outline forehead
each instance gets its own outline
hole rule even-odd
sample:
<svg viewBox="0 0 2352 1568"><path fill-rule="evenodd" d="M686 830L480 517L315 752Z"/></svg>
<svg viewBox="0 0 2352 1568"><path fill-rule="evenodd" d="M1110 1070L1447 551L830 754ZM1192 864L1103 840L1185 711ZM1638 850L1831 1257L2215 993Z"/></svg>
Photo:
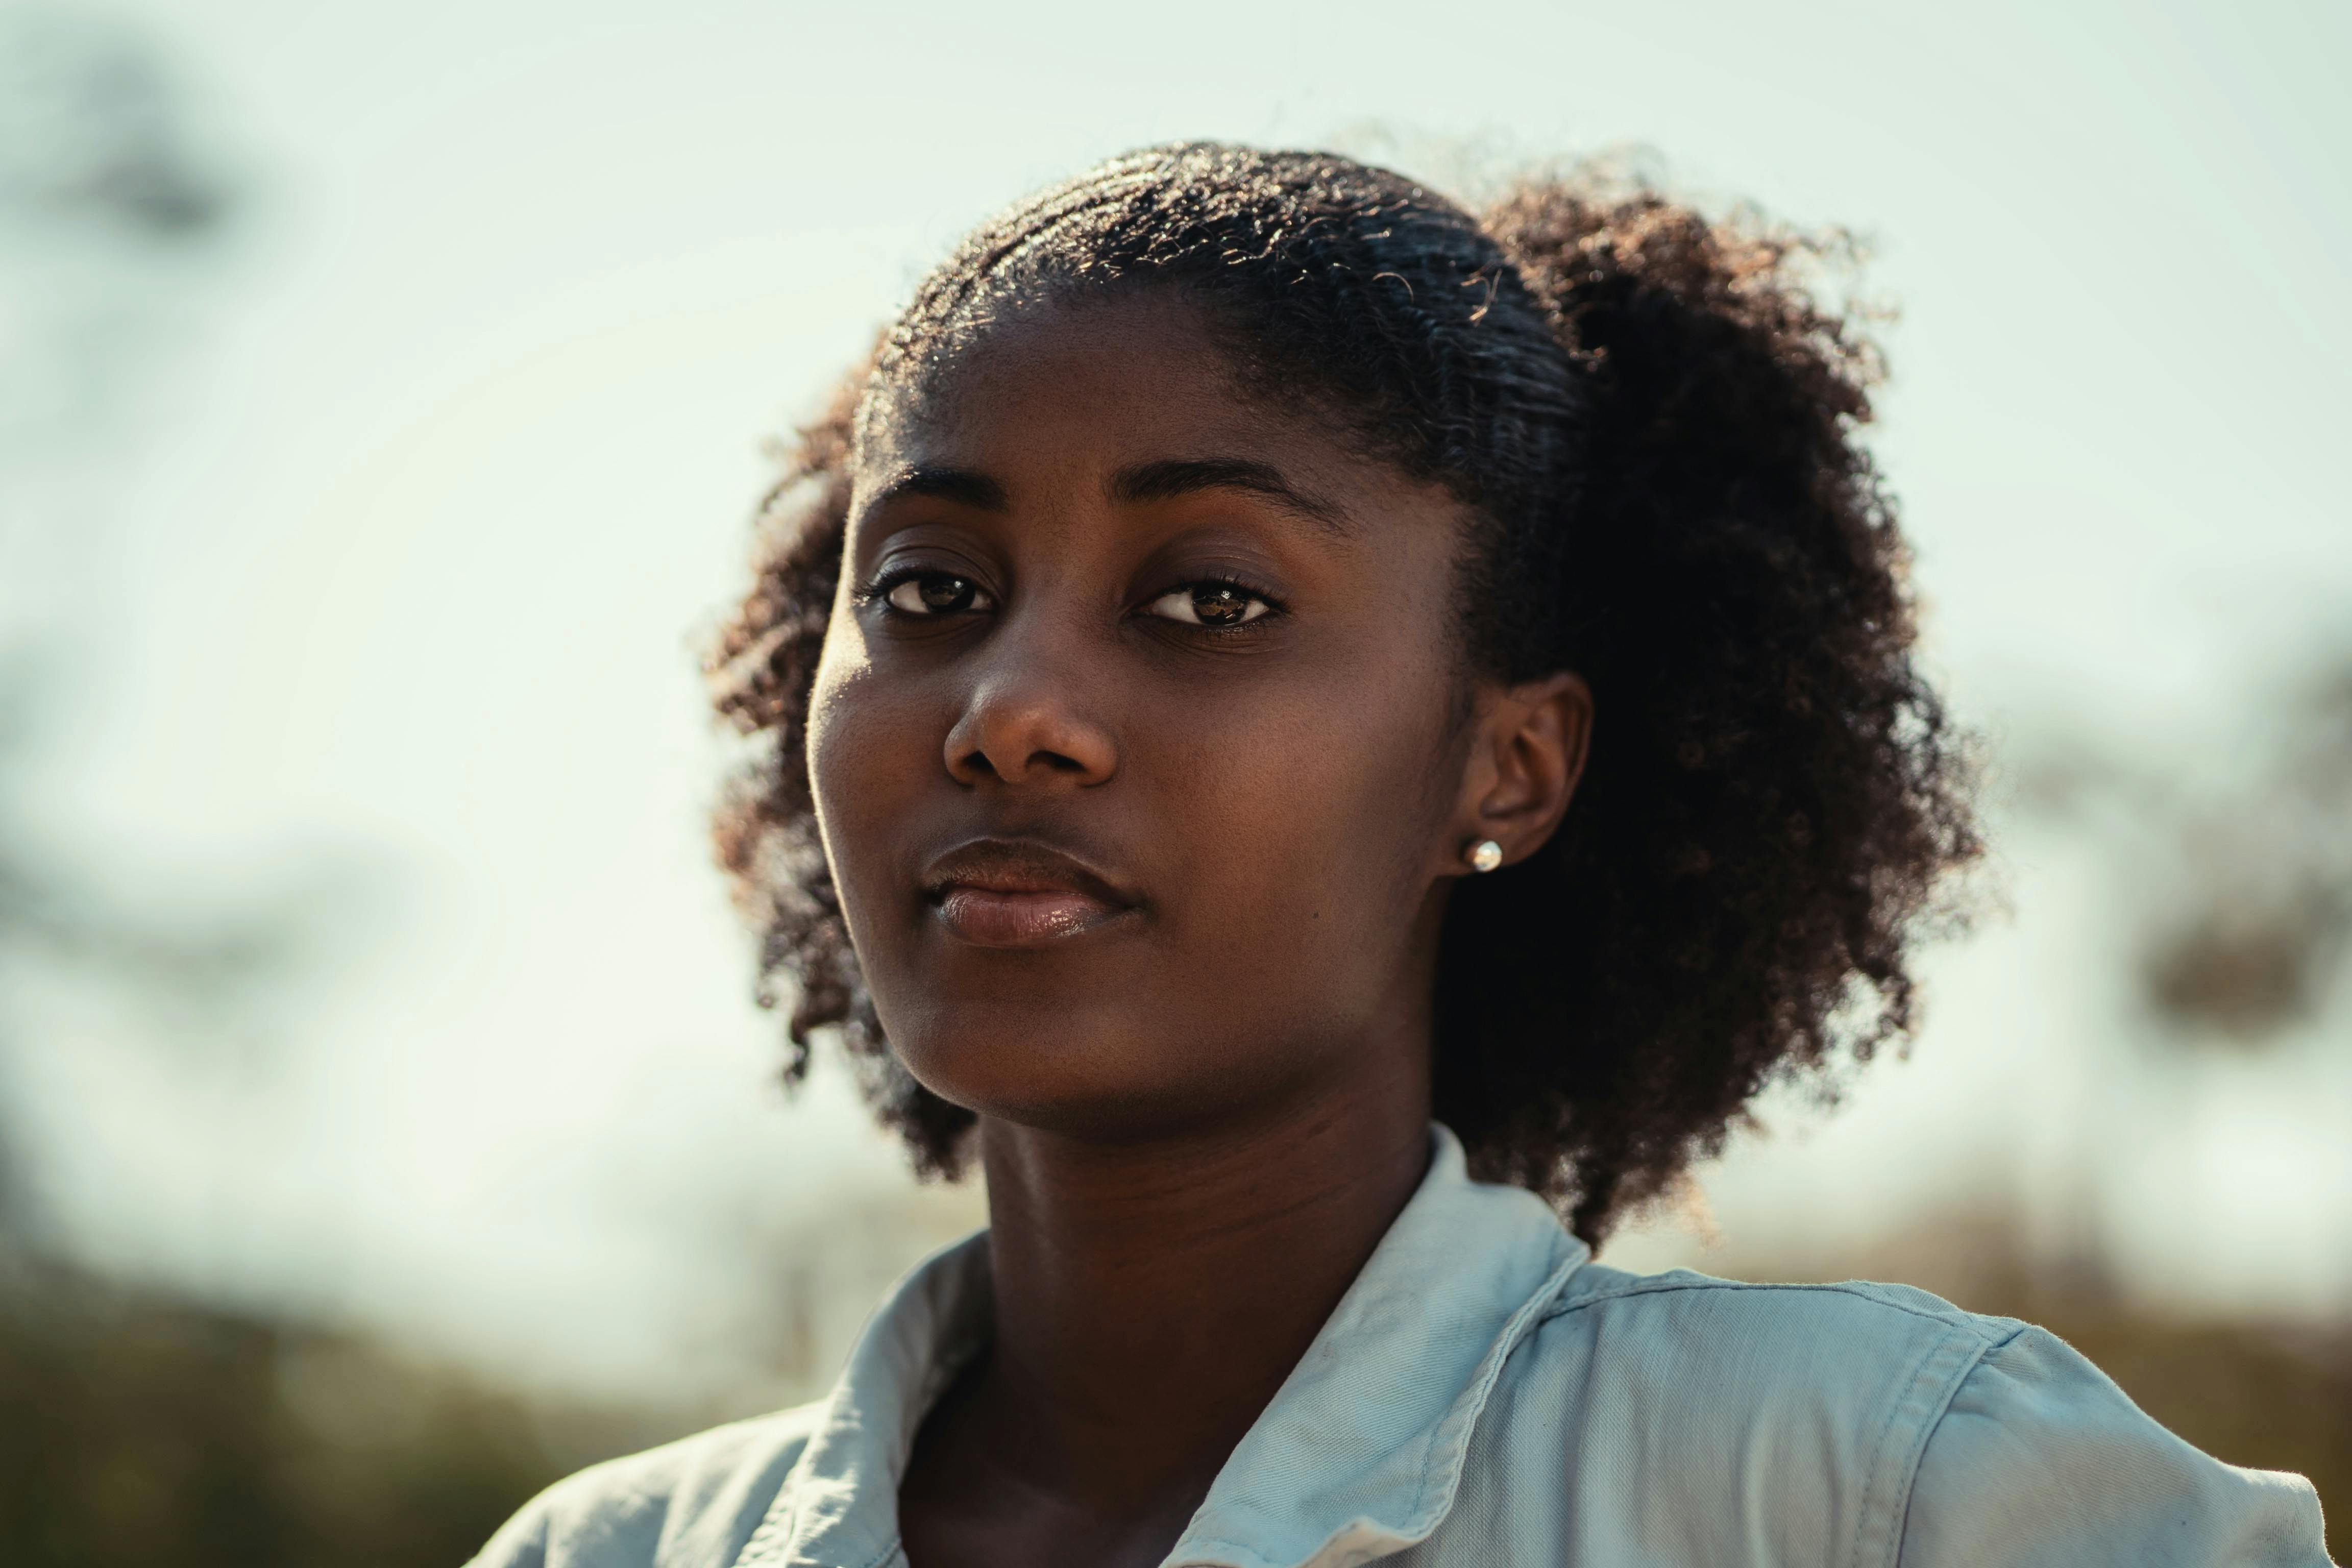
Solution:
<svg viewBox="0 0 2352 1568"><path fill-rule="evenodd" d="M856 488L911 465L948 463L987 469L1009 479L1059 471L1104 471L1169 458L1238 458L1268 462L1325 490L1369 493L1404 484L1402 475L1348 447L1332 420L1302 406L1281 407L1251 392L1203 307L1172 291L1158 290L1107 299L1024 302L957 334L942 357L877 387L860 421Z"/></svg>

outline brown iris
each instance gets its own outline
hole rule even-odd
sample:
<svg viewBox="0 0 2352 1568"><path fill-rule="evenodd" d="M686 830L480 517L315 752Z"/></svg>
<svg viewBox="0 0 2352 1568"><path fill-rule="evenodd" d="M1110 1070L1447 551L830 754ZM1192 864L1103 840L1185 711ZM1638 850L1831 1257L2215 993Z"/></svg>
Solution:
<svg viewBox="0 0 2352 1568"><path fill-rule="evenodd" d="M1245 619L1252 600L1250 595L1228 584L1202 584L1194 586L1192 591L1192 605L1202 624L1219 626L1239 625Z"/></svg>
<svg viewBox="0 0 2352 1568"><path fill-rule="evenodd" d="M974 584L969 580L950 575L927 575L918 581L919 596L925 606L933 612L950 612L967 607L974 595Z"/></svg>

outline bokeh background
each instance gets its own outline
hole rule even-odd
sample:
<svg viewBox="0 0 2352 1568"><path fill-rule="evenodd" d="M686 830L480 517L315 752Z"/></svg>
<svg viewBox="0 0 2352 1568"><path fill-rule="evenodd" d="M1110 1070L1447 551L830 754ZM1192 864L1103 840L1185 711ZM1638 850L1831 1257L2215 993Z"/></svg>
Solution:
<svg viewBox="0 0 2352 1568"><path fill-rule="evenodd" d="M2340 468L2352 402L2352 112L2339 85L2352 12L2328 3L1563 4L834 5L569 0L0 4L0 1559L16 1564L454 1564L536 1487L576 1464L820 1392L881 1287L920 1251L979 1222L977 1193L918 1187L832 1072L789 1104L701 822L729 750L704 720L694 653L740 572L766 434L790 426L963 226L1026 188L1128 146L1188 135L1340 146L1468 191L1524 163L1610 153L1704 200L1862 232L1895 369L1875 442L1916 541L1931 661L1985 742L1994 846L1984 930L1931 961L1930 1023L1915 1048L1819 1094L1777 1093L1697 1185L1611 1247L1612 1261L1778 1278L1895 1277L2058 1328L2162 1418L2229 1460L2312 1473L2343 1531L2352 1513L2352 544Z"/></svg>

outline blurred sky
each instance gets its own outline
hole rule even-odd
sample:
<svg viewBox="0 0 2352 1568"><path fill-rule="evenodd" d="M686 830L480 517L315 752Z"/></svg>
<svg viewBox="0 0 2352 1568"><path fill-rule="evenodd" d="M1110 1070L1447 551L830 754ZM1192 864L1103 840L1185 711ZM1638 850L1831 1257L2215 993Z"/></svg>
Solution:
<svg viewBox="0 0 2352 1568"><path fill-rule="evenodd" d="M2338 5L903 5L152 2L86 9L152 42L251 205L152 395L78 494L103 492L41 603L78 673L37 780L43 818L143 900L323 884L332 953L274 1009L282 1041L247 1069L135 1048L63 1003L18 1071L49 1196L87 1254L113 1267L366 1321L538 1377L650 1388L756 1319L778 1253L904 1179L832 1075L793 1110L769 1084L774 1024L748 1005L749 956L704 849L702 818L724 752L703 719L693 641L737 584L763 435L804 411L960 230L1021 191L1126 147L1183 136L1339 145L1435 175L1630 144L1655 148L1679 187L1872 236L1871 290L1901 305L1879 450L1917 541L1934 665L2006 759L2048 736L2088 737L2156 773L2216 774L2252 745L2252 696L2352 643L2352 542L2338 470L2347 399L2347 9ZM1863 1078L1833 1121L1783 1105L1706 1184L1734 1242L1877 1228L1975 1202L2016 1203L2044 1230L2094 1224L2143 1289L2186 1308L2332 1313L2352 1304L2352 1073L2338 1038L2146 1069L2119 1029L2110 879L2095 836L2002 818L2009 923L1937 962L1932 1025L1912 1060ZM1628 1261L1694 1255L1671 1227L1629 1244Z"/></svg>

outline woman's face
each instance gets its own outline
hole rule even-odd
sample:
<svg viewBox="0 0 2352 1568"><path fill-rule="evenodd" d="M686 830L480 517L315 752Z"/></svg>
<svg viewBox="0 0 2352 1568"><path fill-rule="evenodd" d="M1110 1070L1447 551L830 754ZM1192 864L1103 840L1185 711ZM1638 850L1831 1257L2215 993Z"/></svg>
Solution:
<svg viewBox="0 0 2352 1568"><path fill-rule="evenodd" d="M1031 310L992 326L918 397L884 398L869 423L855 480L842 577L816 680L807 748L824 847L881 1024L908 1068L936 1094L993 1118L1087 1135L1151 1134L1304 1095L1355 1074L1425 1071L1430 975L1444 889L1462 868L1469 735L1452 611L1459 504L1344 447L1309 418L1244 399L1192 305L1171 296Z"/></svg>

